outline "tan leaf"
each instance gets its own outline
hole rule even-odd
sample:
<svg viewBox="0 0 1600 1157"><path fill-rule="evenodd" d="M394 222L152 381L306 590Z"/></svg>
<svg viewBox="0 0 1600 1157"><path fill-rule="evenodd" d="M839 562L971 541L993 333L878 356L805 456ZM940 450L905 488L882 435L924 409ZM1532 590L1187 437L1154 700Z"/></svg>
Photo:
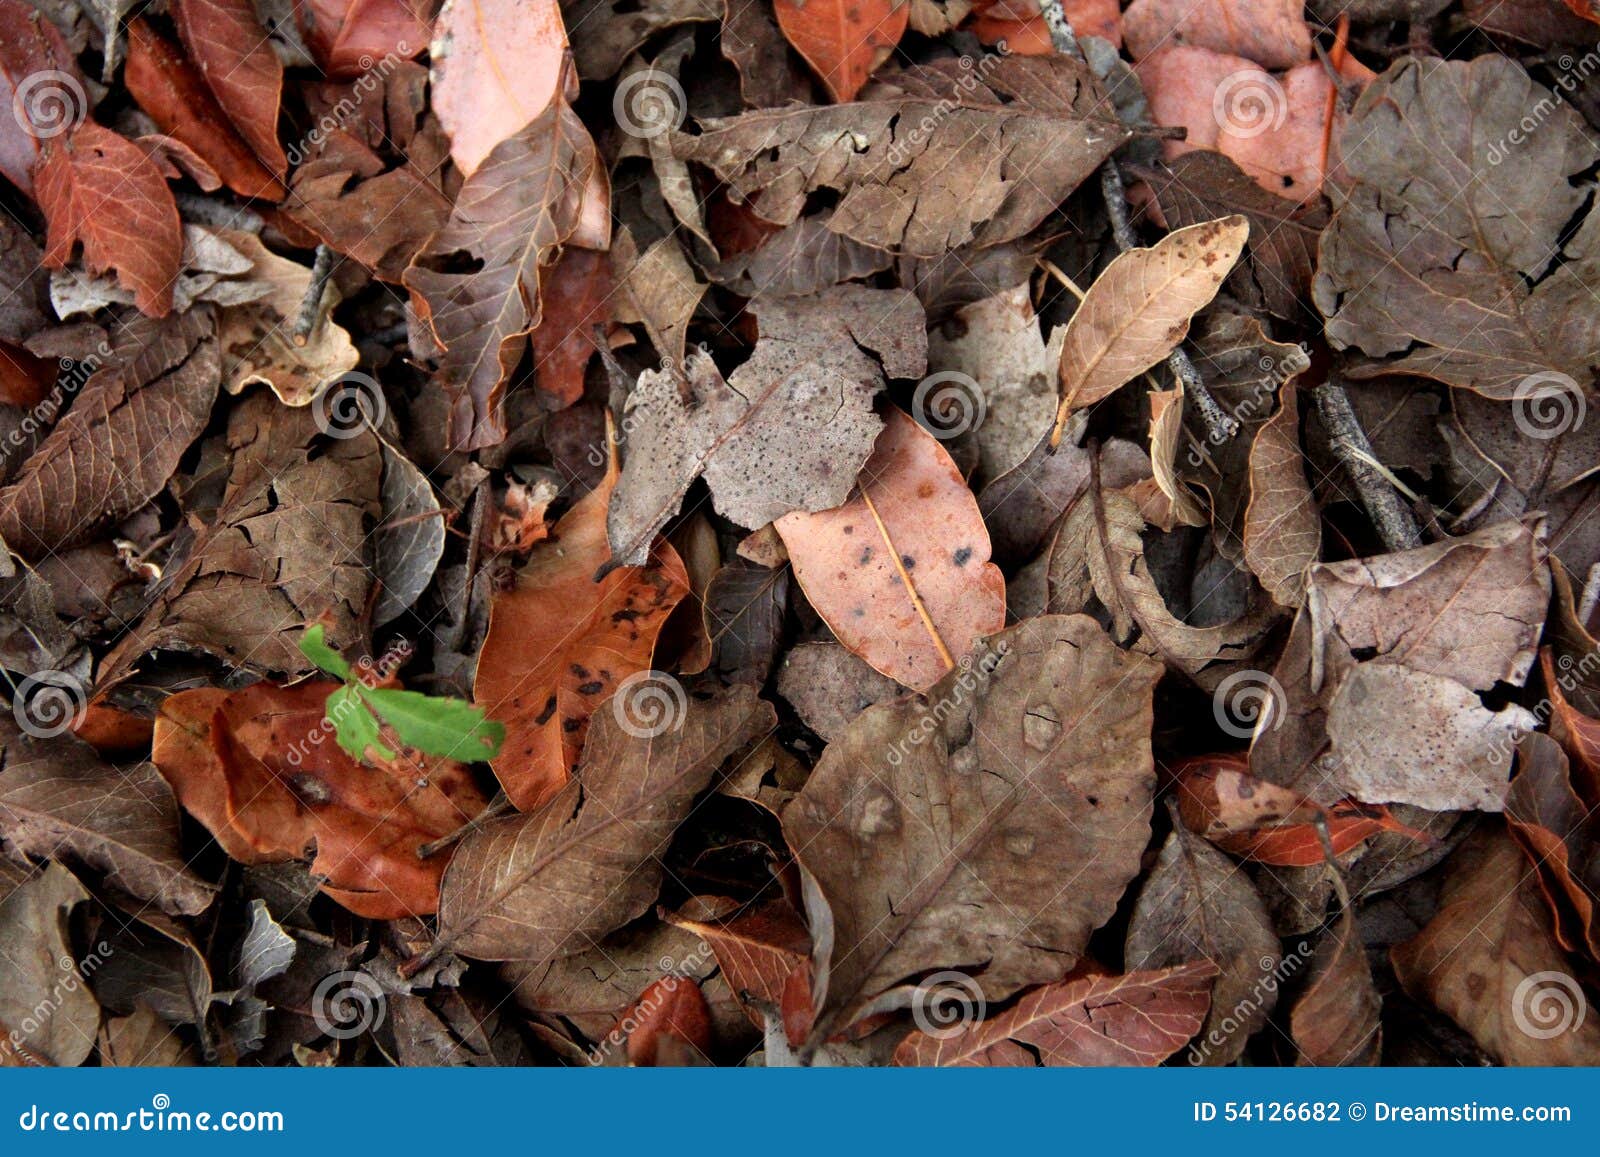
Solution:
<svg viewBox="0 0 1600 1157"><path fill-rule="evenodd" d="M1304 601L1307 566L1316 561L1320 550L1320 518L1305 475L1304 460L1299 446L1297 393L1291 383L1283 387L1279 412L1258 430L1249 457L1250 500L1244 516L1244 559L1279 605L1296 608Z"/></svg>
<svg viewBox="0 0 1600 1157"><path fill-rule="evenodd" d="M1290 1033L1299 1052L1299 1064L1323 1066L1358 1066L1379 1064L1382 1036L1379 1017L1381 1005L1355 919L1354 909L1339 870L1333 867L1333 882L1342 907L1336 924L1324 933L1316 945L1307 985L1290 1015Z"/></svg>
<svg viewBox="0 0 1600 1157"><path fill-rule="evenodd" d="M1051 443L1058 443L1070 412L1095 404L1166 357L1186 337L1192 315L1211 301L1241 255L1250 228L1246 218L1236 215L1174 231L1151 248L1132 249L1118 256L1093 283L1068 324L1059 367L1061 399Z"/></svg>
<svg viewBox="0 0 1600 1157"><path fill-rule="evenodd" d="M966 654L976 639L1004 626L1005 594L1003 575L989 560L989 539L975 499L940 443L901 411L890 410L872 455L859 475L856 496L833 511L787 514L775 524L786 545L798 584L843 644L887 676L916 689L932 686Z"/></svg>

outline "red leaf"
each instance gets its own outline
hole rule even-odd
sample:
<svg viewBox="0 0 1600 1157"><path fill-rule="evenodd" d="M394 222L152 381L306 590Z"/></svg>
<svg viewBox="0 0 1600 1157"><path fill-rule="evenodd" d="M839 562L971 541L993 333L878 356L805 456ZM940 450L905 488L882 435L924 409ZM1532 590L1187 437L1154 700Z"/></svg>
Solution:
<svg viewBox="0 0 1600 1157"><path fill-rule="evenodd" d="M195 66L166 38L139 17L128 24L128 54L124 75L129 92L164 132L189 146L207 162L230 188L245 196L281 200L286 189L261 164L212 95Z"/></svg>
<svg viewBox="0 0 1600 1157"><path fill-rule="evenodd" d="M669 975L651 984L623 1014L601 1045L625 1042L626 1058L630 1064L647 1067L709 1063L706 1058L711 1046L711 1025L709 1008L697 983L691 977Z"/></svg>
<svg viewBox="0 0 1600 1157"><path fill-rule="evenodd" d="M73 56L54 24L32 5L18 0L0 0L0 171L23 193L34 196L32 170L44 145L75 128L86 119L89 109L87 94Z"/></svg>
<svg viewBox="0 0 1600 1157"><path fill-rule="evenodd" d="M836 104L853 101L874 70L890 56L906 30L911 6L906 0L774 0L779 26L788 40L822 80Z"/></svg>
<svg viewBox="0 0 1600 1157"><path fill-rule="evenodd" d="M162 317L171 311L173 284L179 271L182 248L181 228L176 205L160 171L145 151L119 135L90 121L80 126L63 144L52 143L35 174L37 199L49 222L44 263L51 268L64 267L70 260L75 242L82 241L85 264L94 273L115 269L119 283L134 293L138 309L152 317Z"/></svg>
<svg viewBox="0 0 1600 1157"><path fill-rule="evenodd" d="M276 131L283 84L283 69L255 12L251 0L173 0L173 13L181 39L215 97L257 157L273 175L281 179L287 172L287 160Z"/></svg>

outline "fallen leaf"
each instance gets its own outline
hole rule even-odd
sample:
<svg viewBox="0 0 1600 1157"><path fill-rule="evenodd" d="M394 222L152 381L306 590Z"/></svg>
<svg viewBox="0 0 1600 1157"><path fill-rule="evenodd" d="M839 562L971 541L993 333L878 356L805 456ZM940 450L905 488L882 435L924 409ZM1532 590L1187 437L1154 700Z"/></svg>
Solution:
<svg viewBox="0 0 1600 1157"><path fill-rule="evenodd" d="M545 805L527 814L494 822L463 840L446 874L440 912L440 942L465 955L487 960L539 960L582 952L653 904L664 872L658 856L725 759L775 726L775 713L747 687L737 687L714 699L686 698L666 729L651 733L627 726L620 711L599 712L592 723L581 769Z"/></svg>
<svg viewBox="0 0 1600 1157"><path fill-rule="evenodd" d="M1337 867L1333 879L1341 910L1336 923L1325 931L1315 946L1306 986L1290 1013L1290 1033L1299 1055L1298 1064L1332 1067L1378 1065L1382 1046L1381 1004L1356 922L1354 908Z"/></svg>
<svg viewBox="0 0 1600 1157"><path fill-rule="evenodd" d="M281 200L286 192L279 180L265 167L218 104L199 69L168 39L141 17L128 22L128 55L123 77L130 94L164 132L196 151L229 187L244 196Z"/></svg>
<svg viewBox="0 0 1600 1157"><path fill-rule="evenodd" d="M373 536L375 577L383 585L372 613L374 627L387 624L413 605L431 583L446 549L447 520L429 479L408 457L384 444L380 498L383 514Z"/></svg>
<svg viewBox="0 0 1600 1157"><path fill-rule="evenodd" d="M808 195L827 188L841 194L828 227L869 247L940 258L950 249L972 242L991 247L1027 234L1128 137L1125 128L1102 109L1098 83L1081 63L1060 56L1044 58L1006 57L977 79L953 60L915 67L887 79L881 96L847 105L754 111L737 117L705 120L700 136L673 135L674 154L707 165L764 219L780 226L799 218ZM1011 173L1029 173L1027 181L1004 179ZM932 128L906 132L927 118Z"/></svg>
<svg viewBox="0 0 1600 1157"><path fill-rule="evenodd" d="M392 58L408 59L429 48L432 4L429 0L309 0L295 9L308 45L331 76L347 77L366 72Z"/></svg>
<svg viewBox="0 0 1600 1157"><path fill-rule="evenodd" d="M287 159L276 132L285 71L256 15L252 0L172 0L172 12L181 40L216 99L260 161L275 177L282 178L287 172Z"/></svg>
<svg viewBox="0 0 1600 1157"><path fill-rule="evenodd" d="M540 269L563 242L603 249L606 238L575 236L583 224L586 204L599 171L593 142L576 114L559 99L514 135L499 143L463 186L447 223L415 258L403 277L415 305L444 352L440 364L440 382L452 397L451 440L459 449L468 450L496 444L506 436L500 400L506 378L526 348L525 336L540 322Z"/></svg>
<svg viewBox="0 0 1600 1157"><path fill-rule="evenodd" d="M818 513L786 515L775 522L789 554L797 582L842 643L886 675L910 687L926 690L955 668L977 639L1004 626L1005 590L1001 571L989 561L988 536L972 494L940 443L899 410L890 410L872 455L862 469L855 496L840 507Z"/></svg>
<svg viewBox="0 0 1600 1157"><path fill-rule="evenodd" d="M434 25L431 52L432 105L450 138L451 155L464 176L471 177L501 142L515 136L550 107L560 88L568 41L558 0L447 0Z"/></svg>
<svg viewBox="0 0 1600 1157"><path fill-rule="evenodd" d="M397 759L358 764L341 749L324 718L337 683L316 680L288 689L261 682L236 693L210 687L169 696L157 717L152 759L187 810L208 829L233 859L246 863L267 863L304 858L314 850L312 872L327 879L322 891L351 911L378 920L433 913L438 907L440 880L450 856L419 857L418 849L466 824L487 806L465 765L400 749Z"/></svg>
<svg viewBox="0 0 1600 1157"><path fill-rule="evenodd" d="M1149 185L1167 220L1182 228L1227 215L1242 215L1251 225L1244 260L1229 277L1228 287L1248 302L1257 303L1277 317L1300 321L1317 262L1317 242L1330 217L1325 204L1313 200L1300 205L1268 191L1227 156L1202 148L1173 157L1163 166L1132 171Z"/></svg>
<svg viewBox="0 0 1600 1157"><path fill-rule="evenodd" d="M651 984L624 1013L605 1043L620 1040L626 1063L636 1066L655 1067L710 1064L712 1030L709 1008L698 984L687 976L669 975Z"/></svg>
<svg viewBox="0 0 1600 1157"><path fill-rule="evenodd" d="M97 1045L102 1065L111 1067L164 1068L198 1066L199 1060L192 1048L185 1042L145 1004L140 1004L134 1014L123 1017L108 1017L102 1027Z"/></svg>
<svg viewBox="0 0 1600 1157"><path fill-rule="evenodd" d="M13 484L0 491L0 533L12 548L31 558L87 541L141 507L164 488L190 444L207 425L217 393L219 353L209 310L202 309L161 322L137 321L121 338L111 361L85 382L73 406L19 471Z"/></svg>
<svg viewBox="0 0 1600 1157"><path fill-rule="evenodd" d="M1505 804L1508 828L1529 855L1537 869L1554 919L1554 932L1564 950L1594 953L1600 934L1595 918L1600 846L1600 825L1573 783L1568 759L1554 739L1538 732L1522 736L1518 745L1518 770Z"/></svg>
<svg viewBox="0 0 1600 1157"><path fill-rule="evenodd" d="M1156 1066L1184 1045L1202 1027L1212 998L1210 991L1215 967L1204 960L1167 969L1133 972L1123 976L1091 976L1036 988L1023 996L1016 1006L990 1018L935 1033L913 1032L895 1049L894 1064L922 1066Z"/></svg>
<svg viewBox="0 0 1600 1157"><path fill-rule="evenodd" d="M1305 474L1305 465L1299 442L1299 418L1296 392L1292 384L1286 384L1282 392L1279 411L1261 427L1252 443L1249 462L1250 498L1244 519L1243 547L1244 559L1279 605L1296 608L1305 600L1305 570L1319 558L1321 542L1319 516Z"/></svg>
<svg viewBox="0 0 1600 1157"><path fill-rule="evenodd" d="M84 262L92 274L115 269L119 283L134 293L141 312L161 318L171 311L173 283L178 276L182 239L176 204L159 169L146 153L122 136L87 121L63 140L52 141L35 171L35 194L49 222L44 259L46 267L61 268L68 263L76 243L82 241Z"/></svg>
<svg viewBox="0 0 1600 1157"><path fill-rule="evenodd" d="M23 194L36 198L33 170L46 146L55 138L80 126L91 111L90 100L72 51L53 22L37 5L11 0L5 0L0 7L0 96L11 115L0 122L0 172Z"/></svg>
<svg viewBox="0 0 1600 1157"><path fill-rule="evenodd" d="M537 385L550 409L559 409L579 401L583 394L585 370L596 350L596 329L604 329L611 319L613 286L609 261L605 252L573 247L564 251L542 282L541 320L531 333Z"/></svg>
<svg viewBox="0 0 1600 1157"><path fill-rule="evenodd" d="M1304 19L1304 5L1296 0L1203 0L1194 4L1181 4L1171 0L1134 0L1123 15L1123 32L1129 53L1139 61L1158 48L1189 45L1246 58L1268 69L1286 69L1307 60L1311 54L1311 32Z"/></svg>
<svg viewBox="0 0 1600 1157"><path fill-rule="evenodd" d="M709 583L700 606L706 632L713 649L712 667L728 682L764 685L774 664L782 636L790 586L788 569L763 567L735 558L718 570Z"/></svg>
<svg viewBox="0 0 1600 1157"><path fill-rule="evenodd" d="M784 900L775 900L726 920L696 920L681 914L667 917L672 924L695 934L714 951L717 963L735 994L739 997L753 1023L764 1028L771 1013L783 1013L786 1000L792 1000L797 975L808 980L811 944L807 929L798 912ZM809 1004L805 1005L787 1037L796 1048L809 1032Z"/></svg>
<svg viewBox="0 0 1600 1157"><path fill-rule="evenodd" d="M1590 382L1590 367L1600 356L1600 333L1587 303L1596 258L1591 245L1597 231L1582 224L1583 193L1568 177L1589 168L1600 154L1575 112L1538 85L1513 61L1492 54L1467 62L1407 58L1395 64L1367 90L1353 112L1344 136L1343 157L1352 185L1323 239L1313 298L1327 319L1328 340L1338 348L1356 347L1381 362L1352 371L1355 377L1390 371L1422 375L1508 401L1532 379L1534 397L1560 393L1564 382ZM1548 107L1550 115L1518 145L1508 143L1531 107ZM1402 195L1420 181L1436 192L1425 198ZM1558 236L1572 238L1557 263ZM1508 150L1515 150L1514 164L1495 163Z"/></svg>
<svg viewBox="0 0 1600 1157"><path fill-rule="evenodd" d="M293 329L312 281L311 269L270 252L254 234L226 229L220 235L253 263L253 279L265 285L266 293L257 300L221 311L218 328L224 385L235 395L256 382L267 385L287 406L310 406L320 390L341 378L359 364L359 356L348 332L330 319L339 298L336 287L326 286L319 307L319 319L301 345L294 340Z"/></svg>
<svg viewBox="0 0 1600 1157"><path fill-rule="evenodd" d="M567 26L580 31L571 45L579 76L586 80L603 80L615 75L627 59L646 44L658 32L687 22L716 21L722 18L722 0L660 0L647 5L639 5L629 0L566 0L561 7Z"/></svg>
<svg viewBox="0 0 1600 1157"><path fill-rule="evenodd" d="M937 970L966 970L974 993L995 1003L1028 985L1057 980L1078 961L1093 930L1110 919L1146 845L1154 779L1148 729L1159 665L1121 652L1086 615L1030 619L988 640L972 666L954 671L925 694L868 708L827 748L800 795L784 810L784 834L810 878L805 905L815 945L816 1042L874 1012L907 1005L916 979ZM1061 864L1079 865L1071 888L1060 887Z"/></svg>
<svg viewBox="0 0 1600 1157"><path fill-rule="evenodd" d="M1166 357L1187 335L1191 317L1211 301L1242 252L1250 228L1245 217L1233 216L1178 230L1148 249L1135 249L1119 255L1093 283L1066 327L1059 367L1061 400L1051 442L1057 444L1072 411L1092 406Z"/></svg>
<svg viewBox="0 0 1600 1157"><path fill-rule="evenodd" d="M789 48L778 25L774 11L766 4L724 0L722 7L720 45L722 53L738 72L741 91L746 109L778 107L793 101L804 101L810 98L811 83L808 73Z"/></svg>
<svg viewBox="0 0 1600 1157"><path fill-rule="evenodd" d="M602 484L579 500L555 526L550 541L538 544L517 574L513 588L494 599L474 689L474 700L507 728L502 754L492 765L511 802L526 812L541 805L565 785L579 762L591 716L630 679L649 671L657 638L672 609L689 593L688 575L672 546L658 540L642 567L617 567L596 583L595 574L609 558L604 519L617 479L613 470Z"/></svg>
<svg viewBox="0 0 1600 1157"><path fill-rule="evenodd" d="M102 662L101 679L106 685L123 679L148 650L165 649L207 652L238 668L262 673L305 674L312 668L297 644L309 624L327 615L329 642L345 650L360 640L359 613L366 605L371 580L368 520L378 517L381 458L376 438L360 426L324 436L311 407L287 409L267 392L254 392L236 403L229 418L228 441L234 456L225 491L214 518L200 529L186 552L169 564L165 585L141 621Z"/></svg>
<svg viewBox="0 0 1600 1157"><path fill-rule="evenodd" d="M727 257L706 271L715 280L743 296L754 299L769 296L798 296L823 292L845 281L859 279L891 267L893 254L863 245L829 228L830 212L802 218L776 231L753 248Z"/></svg>
<svg viewBox="0 0 1600 1157"><path fill-rule="evenodd" d="M653 538L678 509L689 486L703 473L718 512L740 526L758 528L794 512L820 511L843 504L849 496L855 472L866 463L883 424L872 411L872 400L888 376L912 379L925 370L926 337L919 304L905 291L842 286L809 298L779 299L750 305L761 331L753 355L726 382L707 353L691 354L682 374L672 369L646 372L629 396L622 422L627 433L627 461L608 512L608 531L616 561L639 566Z"/></svg>
<svg viewBox="0 0 1600 1157"><path fill-rule="evenodd" d="M1235 864L1180 824L1175 824L1133 910L1125 945L1125 967L1143 971L1209 962L1218 971L1210 988L1211 1006L1199 1058L1206 1065L1229 1065L1241 1055L1250 1037L1263 1028L1276 1004L1281 946L1254 883Z"/></svg>
<svg viewBox="0 0 1600 1157"><path fill-rule="evenodd" d="M835 103L852 102L875 70L889 58L905 32L912 5L905 0L774 0L775 17L783 34L819 77Z"/></svg>
<svg viewBox="0 0 1600 1157"><path fill-rule="evenodd" d="M21 733L9 718L0 717L4 767L0 772L0 839L17 855L42 859L70 858L104 872L108 881L129 895L155 904L172 915L195 915L207 908L215 897L216 888L190 871L179 845L179 810L170 790L150 764L142 762L120 769L101 761L87 745L67 736L47 742Z"/></svg>
<svg viewBox="0 0 1600 1157"><path fill-rule="evenodd" d="M1449 861L1454 870L1444 878L1438 913L1418 936L1390 950L1396 974L1407 992L1445 1012L1503 1065L1594 1065L1600 1058L1600 1027L1588 1013L1590 1003L1573 967L1556 944L1535 874L1516 845L1501 829L1489 828L1476 832Z"/></svg>
<svg viewBox="0 0 1600 1157"><path fill-rule="evenodd" d="M68 919L75 907L90 897L70 871L52 862L39 873L26 875L0 864L0 937L9 947L0 957L0 1024L6 1027L5 1037L0 1040L0 1055L23 1057L27 1063L71 1067L82 1064L92 1051L102 1012L80 969L100 962L102 952L91 957L75 950L68 932Z"/></svg>

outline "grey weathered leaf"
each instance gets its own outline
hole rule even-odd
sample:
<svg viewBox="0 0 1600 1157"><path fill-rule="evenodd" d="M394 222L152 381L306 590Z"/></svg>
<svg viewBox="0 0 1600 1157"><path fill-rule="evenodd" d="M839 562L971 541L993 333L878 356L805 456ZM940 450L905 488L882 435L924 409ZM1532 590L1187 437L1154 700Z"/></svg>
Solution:
<svg viewBox="0 0 1600 1157"><path fill-rule="evenodd" d="M106 873L108 881L130 895L155 904L173 915L194 915L208 907L217 889L188 869L179 841L180 812L169 786L150 763L142 762L120 769L103 762L90 746L68 735L45 741L20 732L9 716L0 716L0 840L20 855L41 859L69 857Z"/></svg>
<svg viewBox="0 0 1600 1157"><path fill-rule="evenodd" d="M382 587L372 613L374 626L385 625L411 606L428 586L443 555L446 539L445 519L430 481L404 453L384 444L383 449L383 471L380 495L383 517L374 534L374 569Z"/></svg>
<svg viewBox="0 0 1600 1157"><path fill-rule="evenodd" d="M93 1052L101 1011L84 978L83 970L91 958L76 951L68 932L68 918L73 908L90 897L72 873L55 863L18 882L11 872L0 870L0 940L7 948L0 956L0 1025L4 1026L0 1047L15 1058L62 1067L76 1067ZM104 953L93 956L96 964Z"/></svg>

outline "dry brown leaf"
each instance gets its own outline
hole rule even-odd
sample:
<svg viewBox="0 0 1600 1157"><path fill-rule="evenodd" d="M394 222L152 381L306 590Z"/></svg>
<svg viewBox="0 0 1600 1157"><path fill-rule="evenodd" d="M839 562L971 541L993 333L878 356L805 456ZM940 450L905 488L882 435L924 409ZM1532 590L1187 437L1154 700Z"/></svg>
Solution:
<svg viewBox="0 0 1600 1157"><path fill-rule="evenodd" d="M870 247L935 258L970 242L991 247L1027 234L1127 138L1127 130L1107 111L1098 83L1084 65L1066 56L1034 58L1006 57L980 78L950 59L885 76L873 99L828 107L792 107L704 121L700 136L673 135L674 154L710 166L762 219L784 226L798 220L810 194L827 188L841 193L828 227ZM927 117L932 130L906 132ZM1022 172L1028 180L1007 179Z"/></svg>
<svg viewBox="0 0 1600 1157"><path fill-rule="evenodd" d="M267 287L267 294L254 301L221 311L217 335L221 347L223 383L235 395L256 382L265 384L288 406L310 405L320 389L357 367L360 357L347 331L330 319L340 296L331 281L323 291L318 322L300 346L290 334L312 281L310 268L271 253L254 234L236 230L221 230L219 235L253 263L253 279Z"/></svg>
<svg viewBox="0 0 1600 1157"><path fill-rule="evenodd" d="M954 671L926 694L868 708L827 748L803 791L783 812L784 834L811 879L805 904L816 947L814 993L819 1014L813 1044L873 1012L908 1004L917 979L939 969L969 971L974 993L996 1003L1024 986L1055 981L1077 962L1093 930L1108 919L1135 874L1148 836L1154 774L1149 742L1153 691L1160 665L1120 651L1087 616L1047 616L1026 621L986 641L972 667ZM1079 865L1072 888L1060 888L1063 863Z"/></svg>
<svg viewBox="0 0 1600 1157"><path fill-rule="evenodd" d="M1317 560L1320 550L1320 517L1306 479L1304 459L1300 449L1297 395L1292 383L1282 387L1280 410L1259 429L1251 447L1249 462L1250 500L1244 517L1243 558L1280 606L1297 607L1305 600L1306 569Z"/></svg>
<svg viewBox="0 0 1600 1157"><path fill-rule="evenodd" d="M1139 61L1158 48L1189 45L1246 58L1268 69L1286 69L1307 60L1311 54L1311 33L1304 18L1304 4L1297 0L1162 0L1134 0L1123 15L1123 30L1129 54Z"/></svg>
<svg viewBox="0 0 1600 1157"><path fill-rule="evenodd" d="M0 956L0 1023L7 1031L0 1039L0 1068L23 1058L25 1064L70 1067L81 1065L92 1052L102 1012L80 969L103 964L105 940L95 942L93 958L74 949L67 924L73 909L90 896L68 869L51 862L41 872L26 876L0 861L0 938L8 947ZM39 1015L40 1008L50 1010L48 1015Z"/></svg>
<svg viewBox="0 0 1600 1157"><path fill-rule="evenodd" d="M655 901L663 873L660 859L671 836L726 758L776 725L775 712L747 687L737 687L711 700L686 696L662 731L631 726L620 712L602 711L594 718L580 771L547 804L535 811L488 825L462 842L446 874L440 912L441 943L464 955L491 960L540 960L583 952L647 909Z"/></svg>
<svg viewBox="0 0 1600 1157"><path fill-rule="evenodd" d="M895 1049L894 1064L922 1066L1157 1066L1195 1035L1205 1020L1215 966L1204 960L1165 969L1133 972L1122 976L1090 976L1041 987L1025 994L1016 1006L993 1017L935 1033L913 1032Z"/></svg>
<svg viewBox="0 0 1600 1157"><path fill-rule="evenodd" d="M808 297L751 302L750 309L761 329L752 357L725 382L708 353L693 353L681 373L671 368L643 374L628 399L622 423L627 432L627 463L608 512L608 531L616 561L639 566L656 534L677 511L689 486L703 472L717 511L738 525L757 529L794 511L820 511L843 504L849 496L856 471L867 461L882 425L871 405L887 376L914 379L925 370L926 337L921 309L913 294L851 285Z"/></svg>
<svg viewBox="0 0 1600 1157"><path fill-rule="evenodd" d="M1352 904L1338 869L1333 867L1333 882L1342 907L1336 924L1326 930L1315 947L1307 985L1290 1014L1290 1034L1299 1053L1299 1064L1323 1066L1358 1066L1379 1064L1382 1040L1380 1017L1381 1000L1374 984Z"/></svg>
<svg viewBox="0 0 1600 1157"><path fill-rule="evenodd" d="M1068 416L1075 410L1091 406L1165 358L1187 335L1191 317L1212 300L1241 254L1250 229L1245 217L1232 216L1175 231L1150 248L1131 250L1118 256L1091 286L1067 326L1059 368L1061 399L1051 445L1058 444Z"/></svg>
<svg viewBox="0 0 1600 1157"><path fill-rule="evenodd" d="M1575 969L1556 944L1535 873L1514 841L1497 827L1477 831L1448 862L1452 870L1445 878L1438 914L1418 936L1390 950L1395 972L1408 993L1439 1008L1473 1036L1478 1044L1505 1065L1594 1065L1600 1062L1600 1030Z"/></svg>
<svg viewBox="0 0 1600 1157"><path fill-rule="evenodd" d="M1125 967L1148 971L1208 961L1219 971L1211 987L1211 1010L1205 1021L1209 1031L1191 1059L1207 1065L1229 1065L1241 1055L1250 1037L1265 1026L1276 1003L1280 960L1279 940L1253 882L1230 860L1176 821L1133 911L1125 944Z"/></svg>
<svg viewBox="0 0 1600 1157"><path fill-rule="evenodd" d="M871 457L861 471L855 496L838 508L813 514L791 513L776 521L800 587L843 644L890 678L914 688L928 689L958 664L978 638L1001 629L1005 620L1005 586L1000 570L989 562L989 540L975 499L940 443L901 411L890 410Z"/></svg>

